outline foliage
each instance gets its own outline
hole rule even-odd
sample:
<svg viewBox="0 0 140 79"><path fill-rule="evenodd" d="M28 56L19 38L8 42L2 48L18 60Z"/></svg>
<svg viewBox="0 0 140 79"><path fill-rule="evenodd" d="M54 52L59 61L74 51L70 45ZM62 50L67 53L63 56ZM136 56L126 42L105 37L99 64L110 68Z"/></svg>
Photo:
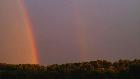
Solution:
<svg viewBox="0 0 140 79"><path fill-rule="evenodd" d="M0 63L0 79L140 79L140 74L139 76L140 70L140 59L136 59L131 61L129 60L120 60L112 63L105 60L100 60L87 62L71 63L63 64L59 65L57 64L46 66L42 66L38 64L20 64L16 65L10 64Z"/></svg>

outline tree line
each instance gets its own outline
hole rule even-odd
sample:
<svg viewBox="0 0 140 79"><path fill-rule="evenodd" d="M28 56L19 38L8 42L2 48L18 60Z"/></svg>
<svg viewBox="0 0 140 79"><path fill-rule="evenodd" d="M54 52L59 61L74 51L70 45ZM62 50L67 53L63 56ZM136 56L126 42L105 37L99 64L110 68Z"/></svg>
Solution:
<svg viewBox="0 0 140 79"><path fill-rule="evenodd" d="M10 64L0 63L0 79L140 79L140 59L136 59L134 60L120 60L115 62L111 62L104 60L91 61L87 62L72 63L60 64L62 65L55 64L47 66L43 66L38 64Z"/></svg>

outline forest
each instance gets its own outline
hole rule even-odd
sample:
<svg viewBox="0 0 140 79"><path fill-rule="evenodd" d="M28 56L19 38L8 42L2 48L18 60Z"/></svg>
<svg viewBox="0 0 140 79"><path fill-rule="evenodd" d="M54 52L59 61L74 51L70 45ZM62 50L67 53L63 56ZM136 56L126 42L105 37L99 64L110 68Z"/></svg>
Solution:
<svg viewBox="0 0 140 79"><path fill-rule="evenodd" d="M45 66L44 66L37 64L12 64L0 63L0 79L140 79L140 59L128 60L121 60L121 59L119 60L114 62L110 62L105 60L100 60L85 62L70 63L62 64L56 64Z"/></svg>

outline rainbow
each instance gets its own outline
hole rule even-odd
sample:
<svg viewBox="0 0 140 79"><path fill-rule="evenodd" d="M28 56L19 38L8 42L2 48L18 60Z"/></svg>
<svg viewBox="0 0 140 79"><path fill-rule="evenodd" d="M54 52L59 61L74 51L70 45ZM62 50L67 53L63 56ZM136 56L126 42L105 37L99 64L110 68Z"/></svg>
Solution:
<svg viewBox="0 0 140 79"><path fill-rule="evenodd" d="M74 2L74 11L75 19L76 27L78 35L77 35L79 40L80 50L80 61L86 61L88 57L87 56L89 52L88 44L86 34L87 30L85 21L84 21L82 16L81 15L80 11L79 6L80 5L76 4L78 2Z"/></svg>
<svg viewBox="0 0 140 79"><path fill-rule="evenodd" d="M35 41L34 36L32 30L32 26L30 21L29 18L28 12L26 8L23 0L16 0L20 10L20 12L23 18L25 28L28 35L29 42L30 42L31 49L32 61L31 59L33 65L34 64L38 64L39 62L39 60L37 50Z"/></svg>

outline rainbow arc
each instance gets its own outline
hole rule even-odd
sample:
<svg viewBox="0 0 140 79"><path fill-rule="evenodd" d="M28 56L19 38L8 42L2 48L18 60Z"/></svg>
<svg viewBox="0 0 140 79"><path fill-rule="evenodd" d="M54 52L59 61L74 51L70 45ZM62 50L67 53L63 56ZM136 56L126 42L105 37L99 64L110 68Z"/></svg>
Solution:
<svg viewBox="0 0 140 79"><path fill-rule="evenodd" d="M32 27L29 16L27 8L26 9L25 4L23 0L17 0L17 1L20 11L21 14L20 15L24 18L22 18L24 22L23 21L25 29L27 33L28 40L30 44L29 44L31 48L31 49L32 61L31 59L33 65L34 64L38 64L39 62L39 60L37 50L35 39L34 35L33 34Z"/></svg>

